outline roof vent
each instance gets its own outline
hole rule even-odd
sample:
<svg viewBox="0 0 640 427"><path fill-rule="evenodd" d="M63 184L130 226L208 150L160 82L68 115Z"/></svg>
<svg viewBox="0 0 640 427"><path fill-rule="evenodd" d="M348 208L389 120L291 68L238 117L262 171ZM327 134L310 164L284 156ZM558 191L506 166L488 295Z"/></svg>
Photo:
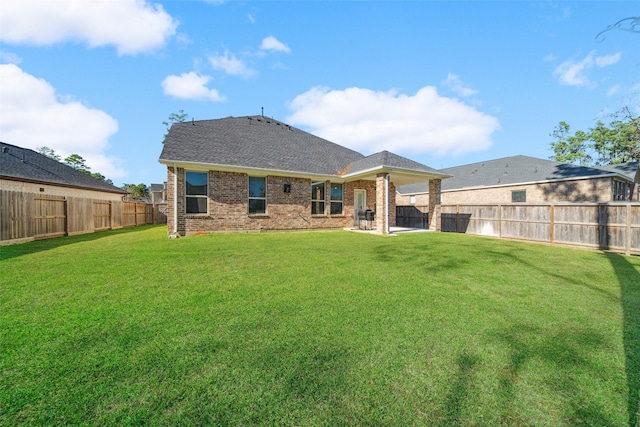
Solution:
<svg viewBox="0 0 640 427"><path fill-rule="evenodd" d="M2 148L2 152L4 153L8 153L8 147L4 146Z"/></svg>

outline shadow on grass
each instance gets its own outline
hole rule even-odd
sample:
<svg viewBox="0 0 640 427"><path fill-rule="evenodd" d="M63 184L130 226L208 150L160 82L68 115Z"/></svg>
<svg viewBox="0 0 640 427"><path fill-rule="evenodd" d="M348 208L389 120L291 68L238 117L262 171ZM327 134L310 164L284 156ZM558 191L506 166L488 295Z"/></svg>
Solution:
<svg viewBox="0 0 640 427"><path fill-rule="evenodd" d="M50 250L67 245L72 244L92 241L112 236L140 232L153 227L158 227L158 225L145 225L143 226L122 228L121 229L101 231L90 233L71 236L66 236L44 239L21 243L0 246L0 261L26 255Z"/></svg>
<svg viewBox="0 0 640 427"><path fill-rule="evenodd" d="M629 427L640 427L640 274L625 256L613 253L605 253L608 259L616 272L621 290L621 303L623 311L623 339L625 355L625 368L627 381L628 395L627 405L629 417L628 423Z"/></svg>
<svg viewBox="0 0 640 427"><path fill-rule="evenodd" d="M456 361L457 369L454 382L447 396L445 403L445 410L446 418L441 425L446 426L463 424L464 422L462 411L469 403L469 393L474 384L474 372L475 368L481 361L479 357L468 353L467 351L463 351L458 357Z"/></svg>

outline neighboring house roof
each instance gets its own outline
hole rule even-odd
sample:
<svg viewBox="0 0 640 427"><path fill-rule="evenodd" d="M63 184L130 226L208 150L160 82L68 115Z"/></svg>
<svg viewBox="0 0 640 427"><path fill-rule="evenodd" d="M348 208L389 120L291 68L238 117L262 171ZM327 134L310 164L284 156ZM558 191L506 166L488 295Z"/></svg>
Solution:
<svg viewBox="0 0 640 427"><path fill-rule="evenodd" d="M604 167L587 167L519 155L499 159L480 162L443 169L440 171L453 176L453 178L442 181L442 191L511 185L542 182L559 181L616 176L633 182L638 169L638 162L629 164ZM427 193L429 189L427 182L397 187L399 194L414 194Z"/></svg>
<svg viewBox="0 0 640 427"><path fill-rule="evenodd" d="M168 165L177 164L181 167L194 167L203 166L209 169L254 171L283 173L303 176L332 177L348 179L369 178L377 172L396 170L399 179L406 178L406 173L419 174L424 179L429 179L428 174L440 177L446 177L432 168L388 152L379 153L366 157L360 153L311 134L276 120L260 116L246 116L219 119L185 122L173 124L166 138L159 162Z"/></svg>
<svg viewBox="0 0 640 427"><path fill-rule="evenodd" d="M125 194L123 190L113 185L89 175L32 150L5 143L0 141L0 178L21 181L48 184Z"/></svg>
<svg viewBox="0 0 640 427"><path fill-rule="evenodd" d="M150 191L153 192L161 192L165 190L165 185L163 184L152 184L154 183L150 184Z"/></svg>

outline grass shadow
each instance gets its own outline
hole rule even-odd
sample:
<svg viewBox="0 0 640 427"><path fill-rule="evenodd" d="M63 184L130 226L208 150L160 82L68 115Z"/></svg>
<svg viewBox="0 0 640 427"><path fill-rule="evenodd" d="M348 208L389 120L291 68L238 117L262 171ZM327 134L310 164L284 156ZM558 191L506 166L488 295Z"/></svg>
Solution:
<svg viewBox="0 0 640 427"><path fill-rule="evenodd" d="M77 243L94 241L100 239L117 235L127 234L146 230L152 227L156 227L159 225L145 225L136 227L130 227L112 230L99 231L91 233L69 236L64 236L52 238L36 240L28 242L0 246L0 261L8 259L15 258L25 255L47 251L60 247Z"/></svg>
<svg viewBox="0 0 640 427"><path fill-rule="evenodd" d="M625 371L627 380L628 396L627 405L629 417L628 422L629 427L640 427L640 273L633 264L628 261L627 257L613 253L605 253L616 273L621 288L621 303L623 311L623 340L625 355Z"/></svg>

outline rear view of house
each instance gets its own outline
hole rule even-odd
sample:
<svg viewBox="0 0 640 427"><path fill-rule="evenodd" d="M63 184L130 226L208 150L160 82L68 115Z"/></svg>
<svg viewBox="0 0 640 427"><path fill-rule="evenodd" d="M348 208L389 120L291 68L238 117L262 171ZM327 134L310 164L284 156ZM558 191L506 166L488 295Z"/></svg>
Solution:
<svg viewBox="0 0 640 427"><path fill-rule="evenodd" d="M434 190L430 203L436 209L441 179L449 176L422 164L386 151L367 156L283 123L263 116L245 116L210 120L175 123L168 133L159 161L167 167L167 205L168 230L170 235L186 235L200 233L324 229L352 227L358 220L358 211L370 209L374 214L373 226L378 233L389 233L389 227L395 225L395 186L428 181ZM438 228L435 218L431 228Z"/></svg>

